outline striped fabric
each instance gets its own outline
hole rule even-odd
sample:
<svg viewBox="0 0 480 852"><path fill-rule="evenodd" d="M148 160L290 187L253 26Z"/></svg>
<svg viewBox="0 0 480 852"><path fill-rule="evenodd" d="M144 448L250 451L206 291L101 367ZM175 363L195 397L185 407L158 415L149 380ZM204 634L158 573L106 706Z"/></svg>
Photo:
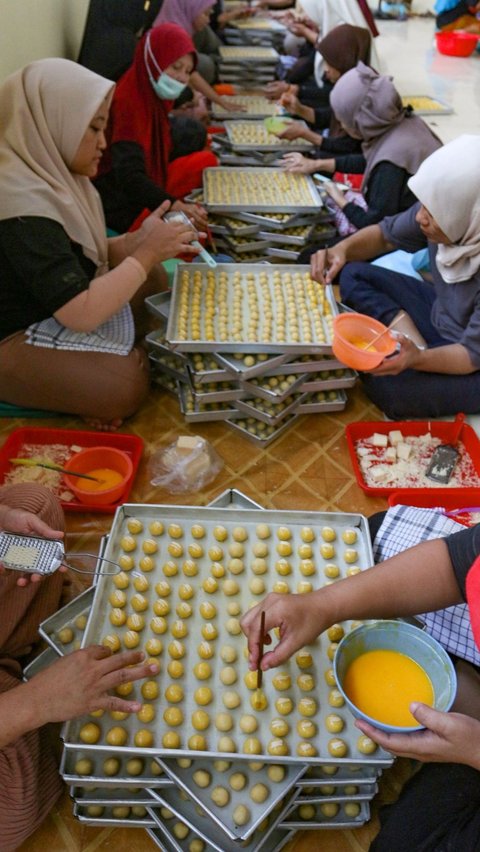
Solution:
<svg viewBox="0 0 480 852"><path fill-rule="evenodd" d="M0 750L0 852L14 852L44 819L62 792L62 785L47 729L41 729L27 734ZM16 584L18 572L11 571L0 575L0 694L16 687L21 681L23 656L33 650L38 641L38 624L58 608L65 575L56 573L38 583L20 589ZM62 510L53 495L41 486L33 484L7 486L0 488L0 502L14 508L26 509L36 514L56 529L65 529Z"/></svg>
<svg viewBox="0 0 480 852"><path fill-rule="evenodd" d="M94 351L126 356L130 353L134 345L135 337L135 329L133 315L130 305L126 304L123 308L92 332L75 332L66 328L60 324L52 317L33 324L26 331L27 343L35 346L74 351Z"/></svg>

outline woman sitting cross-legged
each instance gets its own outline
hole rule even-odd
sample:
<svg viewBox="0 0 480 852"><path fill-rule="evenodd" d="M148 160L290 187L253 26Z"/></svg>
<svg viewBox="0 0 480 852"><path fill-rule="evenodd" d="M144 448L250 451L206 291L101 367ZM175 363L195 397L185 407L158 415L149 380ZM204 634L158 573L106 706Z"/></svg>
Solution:
<svg viewBox="0 0 480 852"><path fill-rule="evenodd" d="M10 76L0 88L0 264L3 272L0 296L0 399L9 403L76 414L99 428L114 428L139 408L149 389L148 361L143 350L135 345L136 338L146 332L145 297L166 288L166 275L159 262L185 252L196 254L189 244L195 234L189 226L161 221L169 202L150 216L136 233L108 239L100 198L90 179L95 176L106 143L104 135L114 84L69 60L55 58L36 61Z"/></svg>

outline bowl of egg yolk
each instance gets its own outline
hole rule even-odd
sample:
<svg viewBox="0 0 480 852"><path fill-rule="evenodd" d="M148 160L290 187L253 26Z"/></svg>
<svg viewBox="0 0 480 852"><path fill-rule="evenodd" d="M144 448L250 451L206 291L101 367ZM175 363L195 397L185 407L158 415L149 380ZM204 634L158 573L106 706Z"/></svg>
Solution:
<svg viewBox="0 0 480 852"><path fill-rule="evenodd" d="M361 625L346 635L339 644L334 659L334 673L338 688L353 715L368 722L383 731L406 733L423 729L409 710L411 702L421 702L446 713L451 707L455 697L457 684L455 670L448 654L438 642L422 629L409 623L398 620L385 620Z"/></svg>
<svg viewBox="0 0 480 852"><path fill-rule="evenodd" d="M84 449L73 455L65 465L64 481L79 502L89 505L107 505L117 502L125 492L133 475L133 462L127 453L112 447L99 446ZM73 473L80 473L85 474L93 479L82 478L69 474L70 470Z"/></svg>
<svg viewBox="0 0 480 852"><path fill-rule="evenodd" d="M392 354L396 350L397 342L384 324L373 318L359 313L347 312L335 316L333 323L333 339L332 346L335 357L347 366L360 371L368 371L378 367L385 357ZM370 346L370 342L382 332L386 333Z"/></svg>

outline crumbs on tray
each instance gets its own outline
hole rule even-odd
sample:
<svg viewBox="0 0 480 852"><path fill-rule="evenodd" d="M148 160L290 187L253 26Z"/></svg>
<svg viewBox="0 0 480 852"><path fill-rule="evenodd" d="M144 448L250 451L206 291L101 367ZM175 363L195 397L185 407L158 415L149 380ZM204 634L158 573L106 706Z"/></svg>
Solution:
<svg viewBox="0 0 480 852"><path fill-rule="evenodd" d="M68 490L63 487L63 473L37 466L13 466L5 475L4 484L15 484L29 482L43 485L50 490L63 502L70 502L75 499L74 495ZM23 444L18 451L17 455L21 458L33 458L45 463L53 463L62 466L76 453L84 448L76 445L53 444L49 445L41 444Z"/></svg>
<svg viewBox="0 0 480 852"><path fill-rule="evenodd" d="M400 430L393 429L388 433L373 433L371 436L355 441L355 450L365 482L369 487L386 487L390 488L413 487L441 487L445 483L437 483L426 476L428 465L435 448L444 442L428 433L418 436L404 436ZM480 485L480 478L463 444L459 441L460 458L447 487L476 487Z"/></svg>

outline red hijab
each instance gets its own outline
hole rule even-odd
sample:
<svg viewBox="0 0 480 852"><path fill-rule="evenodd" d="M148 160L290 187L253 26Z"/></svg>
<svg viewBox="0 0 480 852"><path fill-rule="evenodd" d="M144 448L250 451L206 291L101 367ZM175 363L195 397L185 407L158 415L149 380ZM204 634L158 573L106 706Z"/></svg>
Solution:
<svg viewBox="0 0 480 852"><path fill-rule="evenodd" d="M192 40L182 28L175 24L166 23L151 29L143 36L137 45L132 65L119 80L114 93L109 124L109 145L121 141L137 142L144 150L147 173L150 179L161 186L165 186L171 146L170 136L169 113L174 102L159 99L155 93L150 81L146 65L146 60L151 74L156 80L159 72L150 56L145 57L145 42L149 40L150 52L155 58L157 65L162 71L186 54L193 54L195 68L197 61L197 55ZM108 156L102 171L109 169Z"/></svg>

